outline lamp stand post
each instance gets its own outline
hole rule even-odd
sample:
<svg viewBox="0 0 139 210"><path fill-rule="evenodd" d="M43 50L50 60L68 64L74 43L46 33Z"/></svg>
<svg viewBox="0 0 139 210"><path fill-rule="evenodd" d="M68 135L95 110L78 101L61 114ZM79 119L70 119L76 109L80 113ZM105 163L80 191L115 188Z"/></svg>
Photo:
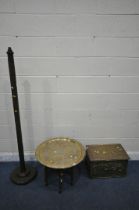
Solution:
<svg viewBox="0 0 139 210"><path fill-rule="evenodd" d="M13 52L11 48L9 47L7 52L8 58L9 71L11 88L12 96L13 108L15 121L16 131L17 141L19 157L19 167L15 168L15 169L11 174L11 180L16 184L23 185L28 183L34 179L37 173L35 168L29 166L25 164L24 156L24 152L22 138L22 134L20 120L19 104L18 99L18 95L16 81L16 76L15 69Z"/></svg>

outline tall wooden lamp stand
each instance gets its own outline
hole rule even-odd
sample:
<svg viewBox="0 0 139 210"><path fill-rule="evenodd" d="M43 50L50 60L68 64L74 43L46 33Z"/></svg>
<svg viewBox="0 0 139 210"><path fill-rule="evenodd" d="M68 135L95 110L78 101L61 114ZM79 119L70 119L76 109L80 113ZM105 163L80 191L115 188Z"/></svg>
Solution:
<svg viewBox="0 0 139 210"><path fill-rule="evenodd" d="M34 179L37 173L35 168L32 167L25 164L24 156L24 152L22 138L22 134L20 121L19 104L18 99L18 95L16 81L16 76L15 69L13 52L11 48L9 47L7 52L8 58L9 71L11 88L12 96L13 107L14 113L15 122L16 130L17 141L19 157L19 167L15 168L13 172L11 173L11 177L10 177L13 183L14 182L16 184L23 185L28 183Z"/></svg>

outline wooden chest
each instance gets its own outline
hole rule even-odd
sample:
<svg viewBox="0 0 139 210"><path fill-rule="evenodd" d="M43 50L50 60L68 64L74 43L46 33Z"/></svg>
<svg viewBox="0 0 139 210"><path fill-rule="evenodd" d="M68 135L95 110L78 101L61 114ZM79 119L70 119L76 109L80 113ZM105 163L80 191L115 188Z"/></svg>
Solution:
<svg viewBox="0 0 139 210"><path fill-rule="evenodd" d="M125 176L127 172L127 168L128 162L129 157L124 149L121 144L107 144L103 145L87 145L86 158L86 162L90 177L93 178L99 178L112 177L116 177Z"/></svg>

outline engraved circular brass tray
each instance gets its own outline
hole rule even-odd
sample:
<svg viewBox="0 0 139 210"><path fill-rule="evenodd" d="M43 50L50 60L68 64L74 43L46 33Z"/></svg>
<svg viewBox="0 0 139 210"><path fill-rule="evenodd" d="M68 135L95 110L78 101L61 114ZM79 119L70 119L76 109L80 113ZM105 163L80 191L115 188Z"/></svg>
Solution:
<svg viewBox="0 0 139 210"><path fill-rule="evenodd" d="M81 143L76 140L68 138L60 137L58 138L52 138L47 140L43 142L37 147L36 152L36 157L39 162L45 166L56 169L62 169L69 168L78 164L84 159L85 155L85 149L82 145Z"/></svg>

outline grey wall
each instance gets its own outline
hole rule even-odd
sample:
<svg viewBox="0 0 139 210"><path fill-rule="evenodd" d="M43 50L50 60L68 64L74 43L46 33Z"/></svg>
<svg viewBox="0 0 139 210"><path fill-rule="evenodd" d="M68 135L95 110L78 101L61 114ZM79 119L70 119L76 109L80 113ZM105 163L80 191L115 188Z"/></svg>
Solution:
<svg viewBox="0 0 139 210"><path fill-rule="evenodd" d="M10 88L6 53L8 46L11 46L15 53L15 59L20 105L21 118L25 151L33 151L38 144L49 137L60 136L66 136L78 139L84 144L103 143L121 143L129 153L139 152L139 0L0 0L0 152L13 152L17 151L15 130Z"/></svg>

